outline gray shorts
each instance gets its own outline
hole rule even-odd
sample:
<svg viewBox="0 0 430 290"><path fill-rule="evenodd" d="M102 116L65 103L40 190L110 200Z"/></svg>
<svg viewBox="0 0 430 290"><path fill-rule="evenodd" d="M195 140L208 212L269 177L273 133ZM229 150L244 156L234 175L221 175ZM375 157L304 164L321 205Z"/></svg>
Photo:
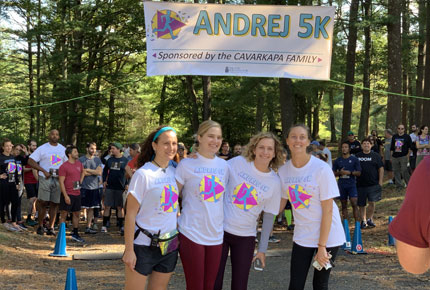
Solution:
<svg viewBox="0 0 430 290"><path fill-rule="evenodd" d="M50 177L49 179L44 178L46 177L39 176L38 198L40 200L44 201L48 201L59 204L60 202L61 191L59 183L58 178L54 178Z"/></svg>
<svg viewBox="0 0 430 290"><path fill-rule="evenodd" d="M116 208L117 207L123 207L123 194L124 190L106 189L104 195L104 205L110 207Z"/></svg>
<svg viewBox="0 0 430 290"><path fill-rule="evenodd" d="M382 189L380 185L378 184L376 185L364 187L357 187L358 195L358 200L357 204L362 207L367 205L367 200L370 202L376 202L381 200L382 193Z"/></svg>

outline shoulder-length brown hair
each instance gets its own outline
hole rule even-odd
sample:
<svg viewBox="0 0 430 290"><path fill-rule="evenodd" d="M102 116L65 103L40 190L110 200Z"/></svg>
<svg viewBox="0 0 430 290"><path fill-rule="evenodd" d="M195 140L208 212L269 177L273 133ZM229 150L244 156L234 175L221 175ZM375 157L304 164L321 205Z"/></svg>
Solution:
<svg viewBox="0 0 430 290"><path fill-rule="evenodd" d="M284 160L283 153L283 148L281 143L278 137L271 132L260 132L251 137L249 142L246 146L244 151L242 155L249 161L254 161L256 156L255 156L254 152L259 142L263 139L268 138L274 140L275 146L275 155L269 164L269 167L276 171L280 165L281 166L284 163L283 158Z"/></svg>

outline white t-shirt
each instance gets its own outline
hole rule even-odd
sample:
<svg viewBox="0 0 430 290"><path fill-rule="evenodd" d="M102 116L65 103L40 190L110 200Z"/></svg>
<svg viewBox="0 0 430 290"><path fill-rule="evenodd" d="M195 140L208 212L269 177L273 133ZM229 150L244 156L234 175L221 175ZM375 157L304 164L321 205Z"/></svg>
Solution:
<svg viewBox="0 0 430 290"><path fill-rule="evenodd" d="M58 169L64 162L68 160L67 156L65 154L66 149L63 145L59 144L53 146L49 143L45 143L37 148L29 157L39 164L39 166L48 172L51 170L57 170L57 176L58 174ZM44 176L43 172L39 171L39 176Z"/></svg>
<svg viewBox="0 0 430 290"><path fill-rule="evenodd" d="M330 150L326 147L324 147L324 150L323 148L322 152L327 155L327 163L330 167L331 169L332 167L332 154Z"/></svg>
<svg viewBox="0 0 430 290"><path fill-rule="evenodd" d="M293 241L299 245L305 247L318 247L322 214L321 200L322 201L339 196L339 191L334 174L328 164L312 155L310 160L306 165L301 168L297 168L289 161L279 169L279 175L281 179L282 193L283 198L288 198L292 205L295 225ZM338 207L333 200L333 215L331 227L327 242L327 247L333 247L342 245L345 241L345 236L340 217Z"/></svg>
<svg viewBox="0 0 430 290"><path fill-rule="evenodd" d="M266 173L260 171L255 167L254 162L248 162L243 156L238 156L228 161L230 168L229 180L224 201L224 231L239 236L256 236L257 219L262 211L276 215L279 213L281 193L281 189L279 176L273 171Z"/></svg>
<svg viewBox="0 0 430 290"><path fill-rule="evenodd" d="M211 159L206 158L198 153L196 159L189 158L181 160L176 169L176 178L177 182L183 185L182 194L183 198L182 203L182 211L178 221L179 229L180 232L195 243L203 245L218 245L223 243L223 221L224 217L223 210L224 191L228 180L229 168L226 161L218 157Z"/></svg>
<svg viewBox="0 0 430 290"><path fill-rule="evenodd" d="M135 172L130 182L128 193L135 197L140 205L136 218L137 224L143 229L148 230L151 234L160 232L160 235L176 229L177 223L177 216L179 208L178 203L178 192L175 177L175 168L170 166L164 171L150 162L147 162ZM141 232L133 243L140 245L150 245L150 238ZM138 229L136 225L135 230Z"/></svg>

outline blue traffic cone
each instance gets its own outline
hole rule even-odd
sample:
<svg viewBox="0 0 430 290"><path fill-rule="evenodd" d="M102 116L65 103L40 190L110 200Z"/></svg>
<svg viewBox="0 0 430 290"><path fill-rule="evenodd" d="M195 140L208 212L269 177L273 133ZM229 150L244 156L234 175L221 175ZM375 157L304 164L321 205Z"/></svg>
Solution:
<svg viewBox="0 0 430 290"><path fill-rule="evenodd" d="M67 273L66 283L65 286L65 290L78 290L76 277L75 270L74 268L68 268Z"/></svg>
<svg viewBox="0 0 430 290"><path fill-rule="evenodd" d="M346 241L341 247L343 250L347 251L351 251L351 242L350 231L348 221L349 220L345 219L344 218L343 223L344 230Z"/></svg>
<svg viewBox="0 0 430 290"><path fill-rule="evenodd" d="M367 254L363 249L362 238L361 233L361 229L360 222L356 220L354 234L351 249L351 253L354 254Z"/></svg>
<svg viewBox="0 0 430 290"><path fill-rule="evenodd" d="M391 234L388 231L388 244L389 246L393 246L395 245L395 241ZM392 222L393 218L392 216L389 216L388 223L389 225Z"/></svg>
<svg viewBox="0 0 430 290"><path fill-rule="evenodd" d="M50 254L49 255L49 256L62 257L68 257L67 253L66 252L66 236L65 223L61 223L60 228L60 230L57 236L56 244L55 245L54 252Z"/></svg>

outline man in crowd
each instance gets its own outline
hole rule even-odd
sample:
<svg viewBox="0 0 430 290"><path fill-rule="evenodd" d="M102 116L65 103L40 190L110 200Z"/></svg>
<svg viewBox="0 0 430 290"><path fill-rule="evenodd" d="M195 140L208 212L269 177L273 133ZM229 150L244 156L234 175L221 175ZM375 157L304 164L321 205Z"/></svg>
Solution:
<svg viewBox="0 0 430 290"><path fill-rule="evenodd" d="M66 218L69 213L72 213L72 221L73 229L71 237L74 240L78 242L84 243L84 240L80 236L78 231L79 219L81 208L81 198L80 185L84 178L85 172L82 163L78 160L79 156L78 149L73 145L66 147L65 153L69 159L61 165L59 169L59 182L62 194L60 198L60 223L66 222Z"/></svg>
<svg viewBox="0 0 430 290"><path fill-rule="evenodd" d="M138 169L137 166L138 156L140 153L140 148L139 144L135 143L134 143L130 145L129 150L130 154L129 161L126 166L125 168L126 172L126 178L131 179L131 178L136 170Z"/></svg>
<svg viewBox="0 0 430 290"><path fill-rule="evenodd" d="M411 131L410 135L412 143L411 144L411 150L412 152L410 154L409 161L411 172L413 172L416 166L417 153L416 142L418 138L419 128L418 129L417 125L414 124L412 125L411 126Z"/></svg>
<svg viewBox="0 0 430 290"><path fill-rule="evenodd" d="M327 162L331 168L333 167L332 162L332 156L331 152L326 146L326 141L324 140L320 140L322 141L319 141L320 146L318 147L321 152L327 156Z"/></svg>
<svg viewBox="0 0 430 290"><path fill-rule="evenodd" d="M343 219L348 219L348 197L349 199L353 210L353 214L355 221L359 221L359 215L357 203L357 196L358 196L356 184L356 176L360 176L361 172L361 168L359 160L354 156L350 155L350 148L348 142L344 141L342 145L342 156L337 158L334 162L333 169L335 176L339 177L338 184L342 209L342 213Z"/></svg>
<svg viewBox="0 0 430 290"><path fill-rule="evenodd" d="M232 155L230 151L229 143L227 141L223 141L221 147L221 152L219 152L218 156L223 159L226 160L228 160L232 158Z"/></svg>
<svg viewBox="0 0 430 290"><path fill-rule="evenodd" d="M29 203L28 211L26 222L29 226L34 226L38 223L32 219L32 215L35 214L36 210L37 193L38 187L38 177L37 170L33 169L28 163L28 159L31 154L36 150L37 146L37 142L33 140L29 140L27 143L26 163L27 163L24 167L24 185L26 190L27 196Z"/></svg>
<svg viewBox="0 0 430 290"><path fill-rule="evenodd" d="M353 132L351 131L350 131L347 133L348 139L347 141L350 147L350 152L353 156L354 155L358 153L362 150L361 145L359 141L355 139L355 136Z"/></svg>
<svg viewBox="0 0 430 290"><path fill-rule="evenodd" d="M391 150L391 160L392 162L396 186L401 187L406 187L409 181L410 175L409 171L407 166L409 161L409 156L412 152L411 148L412 144L411 137L405 133L405 127L402 123L397 126L397 134L394 134L392 138L390 150ZM405 183L403 186L402 177L403 177Z"/></svg>
<svg viewBox="0 0 430 290"><path fill-rule="evenodd" d="M80 191L81 191L81 204L82 208L87 209L87 226L85 232L87 234L95 234L97 231L92 228L92 224L94 215L94 209L99 208L101 203L100 199L99 188L99 178L102 174L102 163L99 157L96 156L97 146L95 142L88 143L86 148L87 152L84 156L80 157L79 160L82 164L84 169L84 179L83 179Z"/></svg>
<svg viewBox="0 0 430 290"><path fill-rule="evenodd" d="M104 198L104 202L105 208L104 208L102 232L107 232L107 224L110 219L110 208L117 208L118 225L122 235L123 233L123 224L124 220L123 203L123 194L126 189L126 183L125 168L128 162L127 158L122 156L122 151L123 147L120 143L116 142L111 144L111 149L112 155L106 162L103 172L103 179L105 191Z"/></svg>
<svg viewBox="0 0 430 290"><path fill-rule="evenodd" d="M40 235L44 235L43 223L46 213L46 207L49 206L49 223L47 231L47 235L55 235L54 226L60 200L61 191L58 179L58 168L68 159L65 155L65 147L58 143L60 137L58 130L54 129L49 132L48 140L50 140L36 149L29 157L28 164L35 169L39 171L38 205L38 218L39 226L36 232Z"/></svg>
<svg viewBox="0 0 430 290"><path fill-rule="evenodd" d="M242 145L238 143L238 144L235 145L233 149L233 155L234 157L238 156L242 154Z"/></svg>
<svg viewBox="0 0 430 290"><path fill-rule="evenodd" d="M391 152L390 150L393 133L391 129L386 129L385 131L384 150L383 159L384 165L384 169L387 174L388 182L390 184L394 184L393 180L394 176L391 158Z"/></svg>
<svg viewBox="0 0 430 290"><path fill-rule="evenodd" d="M376 203L377 201L381 200L382 188L384 172L382 160L379 154L371 151L371 144L370 139L366 138L361 143L363 151L356 154L356 156L360 162L361 172L357 179L358 203L360 210L361 224L361 228L371 228L375 227L373 219ZM366 215L366 206L368 200L367 213Z"/></svg>

